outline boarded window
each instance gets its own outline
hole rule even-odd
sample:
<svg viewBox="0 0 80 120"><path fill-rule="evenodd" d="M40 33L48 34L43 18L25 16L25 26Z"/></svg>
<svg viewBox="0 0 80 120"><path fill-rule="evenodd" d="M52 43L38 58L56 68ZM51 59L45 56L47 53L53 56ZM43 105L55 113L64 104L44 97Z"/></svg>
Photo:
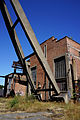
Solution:
<svg viewBox="0 0 80 120"><path fill-rule="evenodd" d="M63 78L66 76L66 70L65 57L60 57L62 58L55 59L55 77L56 79Z"/></svg>
<svg viewBox="0 0 80 120"><path fill-rule="evenodd" d="M37 66L31 68L32 75L32 78L34 82L35 86L36 84L36 67Z"/></svg>

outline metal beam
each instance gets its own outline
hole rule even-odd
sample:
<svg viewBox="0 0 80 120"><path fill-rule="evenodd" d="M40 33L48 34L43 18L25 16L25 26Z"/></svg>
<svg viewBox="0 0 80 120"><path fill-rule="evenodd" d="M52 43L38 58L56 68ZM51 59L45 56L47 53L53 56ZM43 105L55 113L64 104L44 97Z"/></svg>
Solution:
<svg viewBox="0 0 80 120"><path fill-rule="evenodd" d="M5 78L7 76L0 76L1 78Z"/></svg>
<svg viewBox="0 0 80 120"><path fill-rule="evenodd" d="M24 69L25 74L30 85L33 92L35 92L34 82L33 81L31 76L30 69L28 72L28 65L26 61L24 59L25 57L23 53L22 48L20 44L19 40L16 33L15 29L13 29L14 27L13 26L15 26L17 24L18 20L15 24L15 25L13 25L11 18L6 5L4 1L5 0L0 0L0 6L1 12L3 16L5 23L6 26L9 34L14 47L17 55L21 64Z"/></svg>
<svg viewBox="0 0 80 120"><path fill-rule="evenodd" d="M23 59L25 60L33 56L34 55L36 54L34 53L32 53L30 54ZM20 61L16 61L14 62L18 62Z"/></svg>
<svg viewBox="0 0 80 120"><path fill-rule="evenodd" d="M52 88L48 89L36 89L36 92L45 91L43 92L48 91L54 91L54 89Z"/></svg>
<svg viewBox="0 0 80 120"><path fill-rule="evenodd" d="M44 56L43 52L35 35L29 22L20 4L18 0L10 0L13 8L17 16L24 31L26 36L28 39L36 55L44 70L49 80L52 84L52 85L55 89L55 92L59 94L60 92L59 88L56 82L52 72L48 63L45 57Z"/></svg>
<svg viewBox="0 0 80 120"><path fill-rule="evenodd" d="M17 19L13 25L12 28L13 30L18 23L20 21Z"/></svg>
<svg viewBox="0 0 80 120"><path fill-rule="evenodd" d="M25 61L27 59L34 55L36 54L34 53L33 53L29 55L24 58Z"/></svg>

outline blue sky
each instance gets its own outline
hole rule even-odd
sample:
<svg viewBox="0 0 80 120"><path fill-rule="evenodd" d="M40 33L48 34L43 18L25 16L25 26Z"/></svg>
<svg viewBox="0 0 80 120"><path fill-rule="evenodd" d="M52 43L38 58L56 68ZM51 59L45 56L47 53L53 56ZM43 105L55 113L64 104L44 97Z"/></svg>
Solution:
<svg viewBox="0 0 80 120"><path fill-rule="evenodd" d="M39 42L40 43L41 43L52 36L53 36L59 40L61 38L65 36L73 37L71 38L79 43L80 43L80 0L19 0L22 6L29 21L34 31ZM13 70L11 67L14 59L16 62L18 59L15 52L14 48L12 44L6 28L3 18L0 11L0 75L6 75L14 71ZM32 53L32 50L28 41L26 38L24 33L19 23L18 24L15 29L16 29L18 36L24 52L25 56L30 55L28 54ZM7 6L14 24L17 18L11 5L9 0L5 0ZM1 77L0 80L0 84L4 84L4 81Z"/></svg>

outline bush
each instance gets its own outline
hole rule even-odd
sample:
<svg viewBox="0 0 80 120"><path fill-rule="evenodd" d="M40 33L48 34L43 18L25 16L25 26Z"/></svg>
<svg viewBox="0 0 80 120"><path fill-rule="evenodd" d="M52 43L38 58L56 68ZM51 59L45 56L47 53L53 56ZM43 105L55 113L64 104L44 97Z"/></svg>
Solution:
<svg viewBox="0 0 80 120"><path fill-rule="evenodd" d="M28 107L29 103L30 103L30 104L35 102L35 97L32 93L29 97L26 93L26 96L25 97L19 96L21 95L16 96L12 99L11 100L9 103L11 109L15 109L19 109L20 106L24 106L27 105ZM16 108L16 107L17 107L18 108Z"/></svg>
<svg viewBox="0 0 80 120"><path fill-rule="evenodd" d="M29 97L26 93L26 98L25 98L27 103L27 101L32 101L32 102L36 100L34 99L36 99L34 95L32 93Z"/></svg>
<svg viewBox="0 0 80 120"><path fill-rule="evenodd" d="M10 106L11 108L15 106L15 105L19 103L19 97L15 96L10 102Z"/></svg>

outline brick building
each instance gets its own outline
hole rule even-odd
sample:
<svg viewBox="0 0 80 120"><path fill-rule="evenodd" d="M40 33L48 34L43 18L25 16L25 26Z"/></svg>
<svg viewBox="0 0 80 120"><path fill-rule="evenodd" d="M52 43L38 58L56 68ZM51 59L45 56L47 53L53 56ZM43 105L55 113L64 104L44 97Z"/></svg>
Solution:
<svg viewBox="0 0 80 120"><path fill-rule="evenodd" d="M65 91L69 91L72 96L73 88L74 79L75 81L79 79L80 79L80 65L79 67L80 63L80 44L78 43L66 36L67 37L61 38L63 39L58 40L53 37L52 37L41 44L41 47L47 60L54 75L58 85L60 89L60 91L65 92ZM37 89L40 84L41 88L43 88L45 81L45 74L35 55L33 55L30 59L30 65L33 72L34 69L35 73L35 78L33 79L37 82L34 83L36 83L36 87ZM48 88L50 83L49 82L46 78L46 87ZM42 98L45 99L45 94L43 91L42 94ZM48 98L51 96L49 96L49 92L46 92L47 99Z"/></svg>
<svg viewBox="0 0 80 120"><path fill-rule="evenodd" d="M21 73L17 74L19 73L12 73L7 75L6 74L5 81L4 92L4 96L9 96L10 95L10 91L13 89L14 90L16 95L18 95L18 94L22 96L24 96L26 92L26 84L27 84L26 80L26 76Z"/></svg>
<svg viewBox="0 0 80 120"><path fill-rule="evenodd" d="M45 56L52 71L56 81L59 87L61 92L69 92L69 95L72 96L73 90L75 93L75 91L79 93L80 88L79 84L80 76L80 44L70 38L66 36L65 37L59 40L58 40L53 37L52 37L45 41L41 44L41 47L44 53L44 57ZM42 89L46 89L50 88L51 89L52 87L46 75L46 74L42 68L42 67L39 62L34 52L30 57L30 67L32 72L32 76L36 89L40 90ZM41 97L44 101L46 99L50 99L51 97L54 93L54 91L39 91L40 95L41 93ZM20 87L18 86L21 84L17 83L16 84L14 89L18 91ZM24 88L26 93L26 88L23 84L22 87L22 91L25 91L23 90Z"/></svg>

